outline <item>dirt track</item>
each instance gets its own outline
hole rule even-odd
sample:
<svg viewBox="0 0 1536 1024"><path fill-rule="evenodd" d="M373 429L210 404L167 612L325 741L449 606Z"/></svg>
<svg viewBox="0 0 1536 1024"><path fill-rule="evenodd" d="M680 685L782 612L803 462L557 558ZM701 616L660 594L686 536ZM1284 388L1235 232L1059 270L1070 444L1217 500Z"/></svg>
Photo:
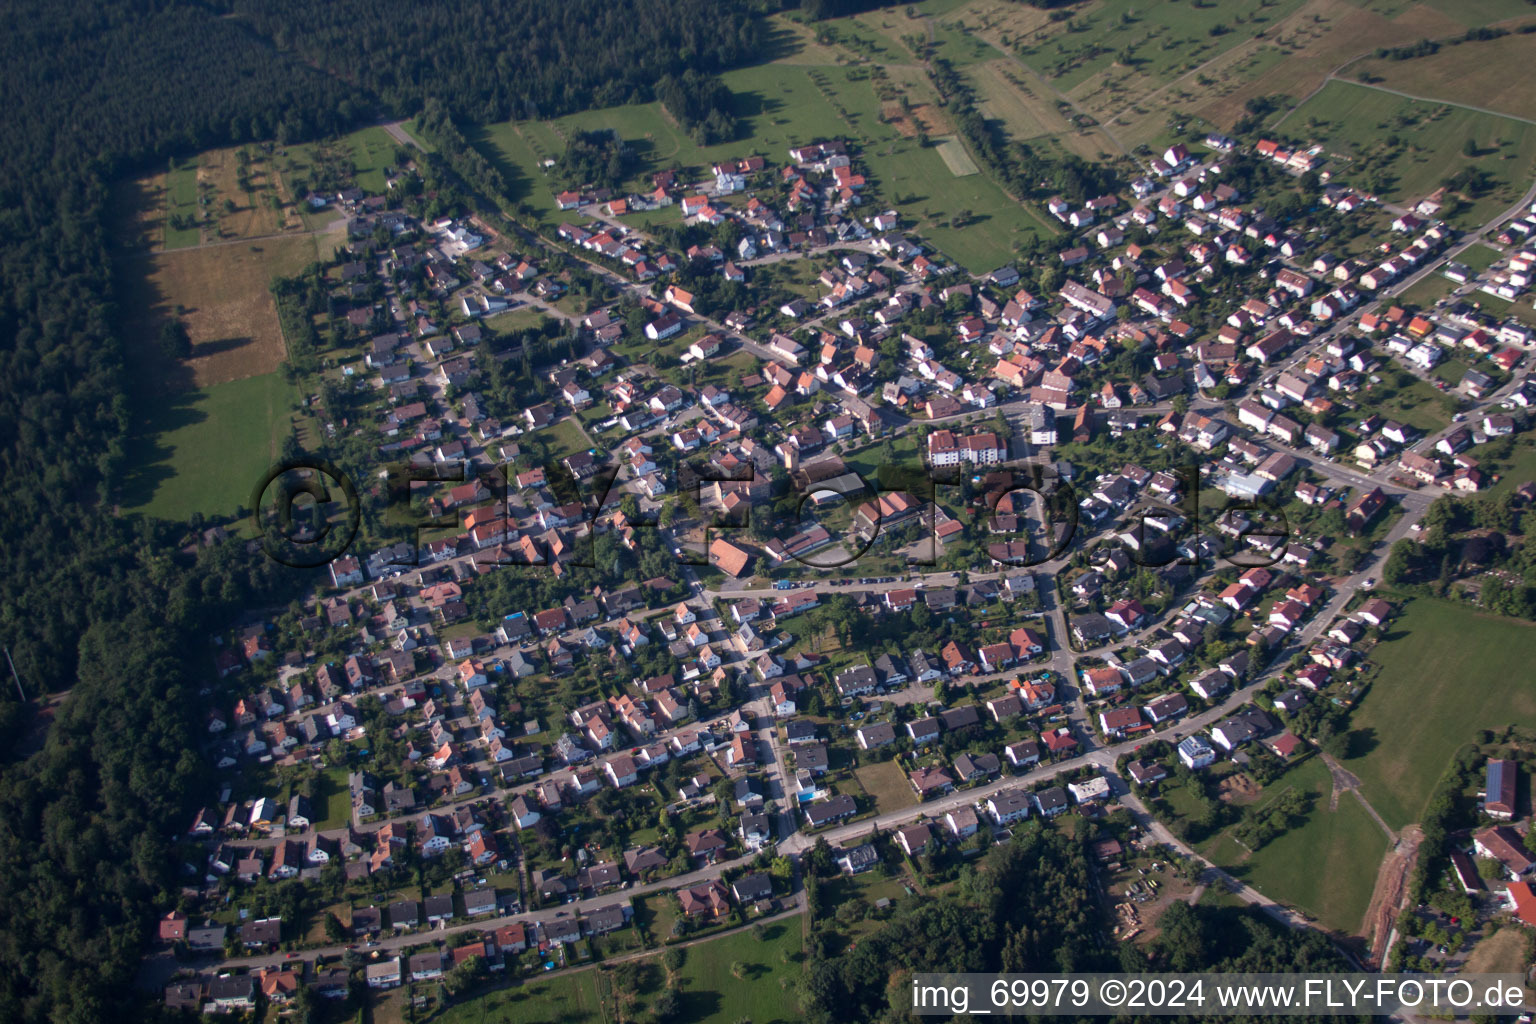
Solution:
<svg viewBox="0 0 1536 1024"><path fill-rule="evenodd" d="M1407 879L1415 864L1423 833L1418 825L1410 825L1403 830L1396 843L1384 859L1378 874L1371 900L1361 927L1361 936L1367 941L1371 957L1375 964L1382 965L1387 951L1387 943L1403 903Z"/></svg>

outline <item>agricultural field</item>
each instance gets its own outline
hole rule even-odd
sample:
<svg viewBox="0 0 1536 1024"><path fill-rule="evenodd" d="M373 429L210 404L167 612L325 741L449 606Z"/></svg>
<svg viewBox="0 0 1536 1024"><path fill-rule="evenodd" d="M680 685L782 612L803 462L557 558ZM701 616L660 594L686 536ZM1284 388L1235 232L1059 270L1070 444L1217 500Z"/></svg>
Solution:
<svg viewBox="0 0 1536 1024"><path fill-rule="evenodd" d="M944 28L961 30L988 43L1021 78L1030 109L1021 110L1001 97L1001 86L976 67L967 68L989 115L1000 119L1010 133L1023 139L1038 133L1042 111L1079 120L1073 129L1052 129L1059 143L1091 159L1100 147L1121 153L1145 146L1159 148L1175 137L1170 127L1229 129L1243 114L1248 100L1278 96L1286 106L1307 100L1334 72L1380 47L1458 36L1468 27L1531 14L1518 0L1491 0L1463 5L1443 0L1431 3L1342 0L1275 0L1238 12L1224 5L1137 5L1129 0L1081 5L1060 21L1051 21L1052 12L998 0L972 0L935 19ZM1510 102L1529 102L1514 98L1519 86L1509 85Z"/></svg>
<svg viewBox="0 0 1536 1024"><path fill-rule="evenodd" d="M1250 55L1257 39L1276 34L1303 5L1303 0L1273 0L1238 13L1224 5L1163 4L1150 6L1115 0L1073 8L1071 16L1053 21L1050 13L994 0L973 0L940 20L941 25L959 29L987 42L1030 82L1030 88L1053 106L1061 100L1068 117L1077 117L1079 127L1104 126L1095 141L1108 141L1117 153L1156 137L1172 109L1188 110L1188 101L1209 90L1201 81L1197 95L1195 76L1226 60L1237 66L1241 55Z"/></svg>
<svg viewBox="0 0 1536 1024"><path fill-rule="evenodd" d="M1005 57L972 65L964 69L964 74L975 92L978 109L988 119L999 123L1009 139L1033 145L1052 144L1087 159L1098 159L1114 146L1099 132L1090 128L1079 128L1069 120L1070 110L1048 98L1049 88L1044 82L1011 59Z"/></svg>
<svg viewBox="0 0 1536 1024"><path fill-rule="evenodd" d="M186 521L192 514L225 515L250 504L251 490L274 461L293 422L297 394L281 373L274 372L202 387L169 391L147 408L126 448L132 467L121 480L120 501L124 512L139 512L175 521Z"/></svg>
<svg viewBox="0 0 1536 1024"><path fill-rule="evenodd" d="M318 258L315 241L308 233L242 243L198 246L164 253L127 255L120 262L120 277L132 286L124 289L124 314L137 358L155 360L150 353L164 321L178 315L192 340L192 358L176 368L160 368L159 378L189 373L191 383L201 387L273 372L285 358L286 350L269 284L273 277L293 275ZM165 379L156 379L155 387L163 387Z"/></svg>
<svg viewBox="0 0 1536 1024"><path fill-rule="evenodd" d="M1536 694L1530 686L1530 665L1536 658L1536 626L1480 612L1456 603L1423 598L1410 601L1370 657L1380 671L1351 719L1356 747L1369 748L1344 763L1362 781L1362 791L1388 823L1397 829L1416 820L1458 747L1477 739L1478 731L1510 725L1536 726Z"/></svg>
<svg viewBox="0 0 1536 1024"><path fill-rule="evenodd" d="M165 171L118 185L114 198L118 210L116 240L121 247L132 250L172 251L223 240L261 237L304 230L305 225L286 185L262 147L246 146L209 151L194 157L170 161Z"/></svg>
<svg viewBox="0 0 1536 1024"><path fill-rule="evenodd" d="M1357 933L1368 906L1381 860L1389 846L1385 834L1353 795L1341 793L1335 807L1330 806L1333 789L1329 773L1321 758L1311 757L1263 789L1260 799L1249 807L1247 815L1258 814L1288 789L1311 795L1311 803L1304 822L1250 853L1227 830L1205 843L1200 852L1233 875L1273 899L1304 910L1328 928L1345 933Z"/></svg>
<svg viewBox="0 0 1536 1024"><path fill-rule="evenodd" d="M263 237L281 233L302 231L304 225L274 157L258 146L245 146L210 151L201 155L197 165L197 189L204 198L204 209L213 217L204 233L204 241Z"/></svg>
<svg viewBox="0 0 1536 1024"><path fill-rule="evenodd" d="M1536 125L1444 104L1411 100L1356 83L1339 80L1329 82L1318 94L1278 122L1286 134L1323 144L1339 177L1393 201L1414 202L1439 188L1443 180L1469 167L1488 175L1490 188L1475 195L1467 195L1454 213L1444 208L1441 215L1465 226L1480 225L1511 205L1524 194L1536 164Z"/></svg>

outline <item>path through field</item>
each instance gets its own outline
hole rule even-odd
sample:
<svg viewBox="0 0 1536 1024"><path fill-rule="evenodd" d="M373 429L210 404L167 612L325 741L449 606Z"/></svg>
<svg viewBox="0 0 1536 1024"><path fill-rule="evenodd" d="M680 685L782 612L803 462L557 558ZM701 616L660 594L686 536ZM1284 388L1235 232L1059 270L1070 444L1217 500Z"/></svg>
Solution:
<svg viewBox="0 0 1536 1024"><path fill-rule="evenodd" d="M1373 963L1379 966L1385 962L1396 921L1406 897L1406 881L1413 869L1423 835L1418 825L1410 825L1404 829L1397 842L1384 859L1377 877L1370 904L1361 926L1360 936L1367 941Z"/></svg>

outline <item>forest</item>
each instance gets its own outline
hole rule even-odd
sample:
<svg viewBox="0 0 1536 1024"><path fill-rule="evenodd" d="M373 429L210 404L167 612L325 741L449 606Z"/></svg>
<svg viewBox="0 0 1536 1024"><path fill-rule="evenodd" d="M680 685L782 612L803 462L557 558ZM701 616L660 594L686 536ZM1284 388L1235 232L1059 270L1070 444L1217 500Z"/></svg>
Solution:
<svg viewBox="0 0 1536 1024"><path fill-rule="evenodd" d="M319 135L351 123L370 105L329 77L275 52L247 29L193 7L166 3L20 0L2 43L7 157L0 165L0 418L0 471L7 496L0 595L0 629L27 703L7 687L0 713L0 906L0 1020L95 1023L122 1014L154 904L176 885L176 865L166 839L208 782L194 749L199 671L208 665L202 638L241 609L291 584L234 548L207 552L198 563L176 554L187 527L119 520L112 515L112 485L122 468L132 411L106 229L108 182L133 168L223 142ZM67 691L66 700L39 712L42 698Z"/></svg>
<svg viewBox="0 0 1536 1024"><path fill-rule="evenodd" d="M420 110L429 96L441 99L459 121L493 122L513 118L543 119L591 108L657 99L656 85L683 66L704 77L759 59L764 36L759 11L777 9L778 3L740 0L523 0L517 3L486 3L464 0L425 4L407 0L345 0L319 5L300 0L222 0L225 7L281 47L369 91L390 109L407 116Z"/></svg>

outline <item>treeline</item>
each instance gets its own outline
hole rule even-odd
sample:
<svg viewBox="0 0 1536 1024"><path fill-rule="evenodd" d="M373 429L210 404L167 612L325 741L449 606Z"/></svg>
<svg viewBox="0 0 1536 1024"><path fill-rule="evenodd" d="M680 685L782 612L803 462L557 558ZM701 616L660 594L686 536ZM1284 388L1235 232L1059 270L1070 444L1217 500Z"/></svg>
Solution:
<svg viewBox="0 0 1536 1024"><path fill-rule="evenodd" d="M1060 194L1075 204L1116 190L1121 184L1118 174L1109 166L1090 163L1075 155L1053 158L1042 156L1026 144L1007 141L976 108L971 88L945 58L934 58L929 65L930 78L942 97L946 112L967 144L1012 195L1019 199L1040 198Z"/></svg>
<svg viewBox="0 0 1536 1024"><path fill-rule="evenodd" d="M467 188L476 192L492 205L500 197L510 195L509 184L500 169L488 160L480 150L470 142L456 124L447 106L434 98L427 101L417 119L418 128L437 150L417 160L424 176L431 182L461 180Z"/></svg>
<svg viewBox="0 0 1536 1024"><path fill-rule="evenodd" d="M1424 38L1415 43L1389 48L1385 47L1376 49L1376 58L1399 61L1432 55L1440 50L1440 43Z"/></svg>
<svg viewBox="0 0 1536 1024"><path fill-rule="evenodd" d="M756 11L763 5L742 0L527 0L492 2L457 0L425 4L410 0L344 0L318 5L303 0L222 0L222 4L264 35L347 81L366 89L397 113L416 113L430 96L441 98L456 118L482 122L519 118L547 118L591 108L655 99L657 84L683 66L707 75L760 59L765 37Z"/></svg>
<svg viewBox="0 0 1536 1024"><path fill-rule="evenodd" d="M1455 46L1463 43L1495 40L1510 34L1512 30L1500 27L1483 26L1470 28L1460 37L1439 41L1423 38L1415 43L1392 47L1380 47L1375 52L1375 58L1400 61L1434 55L1445 45ZM1536 25L1523 25L1514 30L1522 34L1536 33Z"/></svg>
<svg viewBox="0 0 1536 1024"><path fill-rule="evenodd" d="M33 0L21 4L12 30L0 41L6 97L7 157L0 166L0 422L13 425L0 435L0 468L7 500L0 593L0 628L24 680L47 691L65 688L75 679L75 643L93 622L123 611L103 604L91 582L92 543L106 543L102 558L119 564L125 552L90 526L123 470L132 409L124 384L125 353L119 331L105 221L108 176L173 151L279 134L328 130L343 123L354 103L331 79L268 51L246 31L189 7Z"/></svg>
<svg viewBox="0 0 1536 1024"><path fill-rule="evenodd" d="M818 20L848 16L886 6L895 6L887 0L802 0L798 7L811 19Z"/></svg>
<svg viewBox="0 0 1536 1024"><path fill-rule="evenodd" d="M689 68L680 76L667 75L657 84L657 95L663 106L681 125L693 141L701 145L710 145L733 140L738 134L739 127L734 111L734 100L730 91L719 78Z"/></svg>

